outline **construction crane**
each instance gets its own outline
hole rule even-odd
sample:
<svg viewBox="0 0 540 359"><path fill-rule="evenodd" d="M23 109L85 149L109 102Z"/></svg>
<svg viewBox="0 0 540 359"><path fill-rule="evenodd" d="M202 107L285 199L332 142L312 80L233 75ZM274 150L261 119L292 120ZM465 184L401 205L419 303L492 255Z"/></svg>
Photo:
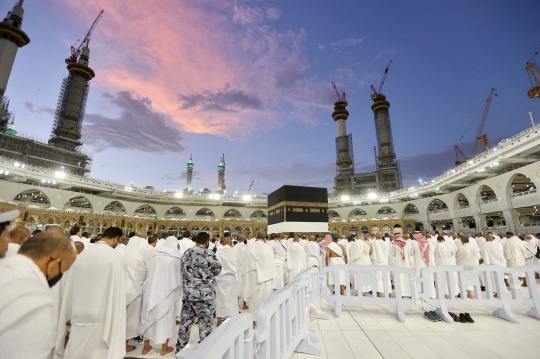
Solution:
<svg viewBox="0 0 540 359"><path fill-rule="evenodd" d="M528 92L528 98L540 98L540 72L537 66L532 60L538 55L538 50L526 64L526 68L530 83L531 83L531 88Z"/></svg>
<svg viewBox="0 0 540 359"><path fill-rule="evenodd" d="M371 88L373 92L373 93L371 96L373 100L377 95L378 95L382 93L382 89L387 75L391 64L393 61L393 59L391 59L388 64L385 70L379 87L378 92L373 85L374 84L371 84Z"/></svg>
<svg viewBox="0 0 540 359"><path fill-rule="evenodd" d="M254 181L253 179L250 185L246 194L249 195L251 190L254 185Z"/></svg>
<svg viewBox="0 0 540 359"><path fill-rule="evenodd" d="M337 88L336 84L332 81L333 87L337 95L338 99L338 101L346 102L346 96L345 92L342 92L341 96L340 93L338 89Z"/></svg>
<svg viewBox="0 0 540 359"><path fill-rule="evenodd" d="M497 96L495 88L492 88L486 102L483 113L482 118L478 130L470 157L467 157L457 145L454 146L456 153L457 160L455 161L456 166L462 163L462 161L459 161L458 153L463 159L463 161L467 161L469 158L473 158L476 154L479 144L482 143L482 151L486 151L489 147L489 141L487 135L482 133L484 128L490 106L493 95Z"/></svg>
<svg viewBox="0 0 540 359"><path fill-rule="evenodd" d="M90 37L92 33L96 27L104 12L104 10L102 10L94 21L92 25L78 47L79 48L75 48L76 45L72 46L71 47L71 55L69 58L65 59L65 63L68 64L73 63L77 63L83 47L90 41Z"/></svg>

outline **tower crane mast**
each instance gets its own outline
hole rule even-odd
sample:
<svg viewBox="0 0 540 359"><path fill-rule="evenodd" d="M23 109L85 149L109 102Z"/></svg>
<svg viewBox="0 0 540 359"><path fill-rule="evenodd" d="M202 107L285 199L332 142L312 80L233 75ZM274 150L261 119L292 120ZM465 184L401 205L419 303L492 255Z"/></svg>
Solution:
<svg viewBox="0 0 540 359"><path fill-rule="evenodd" d="M380 94L381 94L383 86L391 64L393 61L393 59L391 59L388 64L384 72L383 76L381 80L378 91L377 91L373 85L374 84L371 84L371 88L373 92L373 93L372 97L376 96Z"/></svg>
<svg viewBox="0 0 540 359"><path fill-rule="evenodd" d="M336 84L332 81L333 87L337 95L338 99L338 101L346 102L346 96L345 92L342 92L341 96L340 93L338 89L337 88Z"/></svg>
<svg viewBox="0 0 540 359"><path fill-rule="evenodd" d="M89 42L90 38L98 23L102 16L103 16L104 10L101 10L97 17L94 21L90 28L78 47L78 49L71 45L71 56L65 60L65 63L68 64L73 63L77 63L78 60L81 53L82 48Z"/></svg>
<svg viewBox="0 0 540 359"><path fill-rule="evenodd" d="M251 190L254 185L254 181L253 179L250 185L246 194L249 195Z"/></svg>
<svg viewBox="0 0 540 359"><path fill-rule="evenodd" d="M483 130L487 117L493 95L496 90L495 88L492 88L488 97L486 103L481 121L476 137L471 154L471 158L475 156L480 142L482 142L483 146L483 152L489 148L489 144L487 136L488 135L482 134ZM494 95L497 96L497 94Z"/></svg>
<svg viewBox="0 0 540 359"><path fill-rule="evenodd" d="M531 83L531 88L528 92L528 98L540 98L540 72L537 65L533 61L534 57L538 55L538 50L526 64L526 68L530 83Z"/></svg>

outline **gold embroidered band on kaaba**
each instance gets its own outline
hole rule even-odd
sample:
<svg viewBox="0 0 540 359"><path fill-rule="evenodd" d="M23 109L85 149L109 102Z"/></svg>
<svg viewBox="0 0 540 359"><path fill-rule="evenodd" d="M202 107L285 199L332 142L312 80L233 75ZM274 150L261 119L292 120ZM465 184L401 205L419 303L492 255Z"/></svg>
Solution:
<svg viewBox="0 0 540 359"><path fill-rule="evenodd" d="M307 202L287 201L283 201L279 203L272 206L267 209L267 211L272 211L272 210L286 206L301 207L310 207L327 209L328 208L328 204L327 203L315 202Z"/></svg>

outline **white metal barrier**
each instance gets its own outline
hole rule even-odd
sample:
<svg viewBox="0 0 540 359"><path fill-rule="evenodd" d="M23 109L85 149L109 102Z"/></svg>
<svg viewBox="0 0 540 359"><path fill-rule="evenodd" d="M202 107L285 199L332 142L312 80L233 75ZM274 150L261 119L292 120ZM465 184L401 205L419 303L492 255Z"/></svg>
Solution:
<svg viewBox="0 0 540 359"><path fill-rule="evenodd" d="M296 275L293 281L306 280L309 286L310 303L314 305L320 312L317 318L318 319L328 320L329 318L328 314L324 313L320 307L321 295L321 290L322 288L321 283L323 278L320 275L319 268L313 267L305 270Z"/></svg>
<svg viewBox="0 0 540 359"><path fill-rule="evenodd" d="M540 296L536 282L535 277L535 273L540 273L540 265L533 266L527 266L514 268L515 272L519 274L524 273L527 281L528 285L527 289L529 294L529 298L523 298L521 303L531 308L532 309L526 313L530 316L540 319Z"/></svg>
<svg viewBox="0 0 540 359"><path fill-rule="evenodd" d="M338 318L341 314L341 308L342 304L354 302L359 303L386 304L395 307L397 317L401 322L405 322L404 308L417 305L418 295L415 283L415 273L412 269L394 266L366 266L344 265L335 265L324 267L321 271L321 276L327 279L332 272L335 284L334 293L330 293L325 287L322 291L322 297L335 305L335 314ZM351 289L349 284L350 272L356 273L357 288L359 288L359 293L355 296L351 295ZM403 298L401 274L407 275L409 279L408 283L403 283L404 286L408 286L411 294L410 298ZM360 289L363 286L371 286L372 290L373 296L363 296ZM341 295L340 289L340 285L345 285L345 295ZM345 283L341 283L340 271L344 272ZM389 277L393 272L394 286L394 290L392 290L392 284ZM378 297L377 292L384 293L384 297ZM393 297L389 296L393 291Z"/></svg>
<svg viewBox="0 0 540 359"><path fill-rule="evenodd" d="M451 323L455 322L448 313L448 308L455 306L493 306L499 308L492 314L515 323L520 322L511 310L522 303L521 285L514 267L510 268L493 265L463 266L449 265L451 266L439 266L423 268L421 272L422 281L431 275L435 277L436 295L434 299L424 293L424 299L426 303L437 308L436 312L444 321ZM485 299L482 295L479 275L483 275L486 295ZM508 298L506 286L504 282L505 277L509 278L511 298ZM474 298L467 298L468 291L473 292ZM445 298L446 292L449 298ZM455 298L459 294L461 298Z"/></svg>
<svg viewBox="0 0 540 359"><path fill-rule="evenodd" d="M294 351L315 355L322 355L321 349L313 343L320 341L317 337L310 333L309 328L310 321L309 316L309 311L311 296L309 289L313 289L311 275L297 277L289 284L271 295L263 304L259 310L257 318L257 326L255 334L255 341L259 346L256 351L257 359L276 359L281 358L288 359Z"/></svg>
<svg viewBox="0 0 540 359"><path fill-rule="evenodd" d="M222 325L217 328L195 349L191 350L187 353L183 350L177 354L177 358L202 359L253 359L254 347L253 339L254 335L252 314L247 313L242 313L226 320Z"/></svg>

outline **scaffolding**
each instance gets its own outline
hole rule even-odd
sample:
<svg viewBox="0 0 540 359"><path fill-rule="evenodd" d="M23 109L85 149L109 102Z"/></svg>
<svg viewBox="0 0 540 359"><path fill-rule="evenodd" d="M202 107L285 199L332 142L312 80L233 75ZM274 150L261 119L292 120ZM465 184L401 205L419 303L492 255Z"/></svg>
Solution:
<svg viewBox="0 0 540 359"><path fill-rule="evenodd" d="M347 134L349 135L336 137L336 152L337 164L336 173L337 177L343 177L350 176L354 175L355 171L354 166L354 159L352 138L352 134Z"/></svg>
<svg viewBox="0 0 540 359"><path fill-rule="evenodd" d="M76 72L70 73L68 77L63 80L58 101L50 139L48 144L67 150L74 151L83 144L80 142L82 126L89 89L88 79Z"/></svg>

